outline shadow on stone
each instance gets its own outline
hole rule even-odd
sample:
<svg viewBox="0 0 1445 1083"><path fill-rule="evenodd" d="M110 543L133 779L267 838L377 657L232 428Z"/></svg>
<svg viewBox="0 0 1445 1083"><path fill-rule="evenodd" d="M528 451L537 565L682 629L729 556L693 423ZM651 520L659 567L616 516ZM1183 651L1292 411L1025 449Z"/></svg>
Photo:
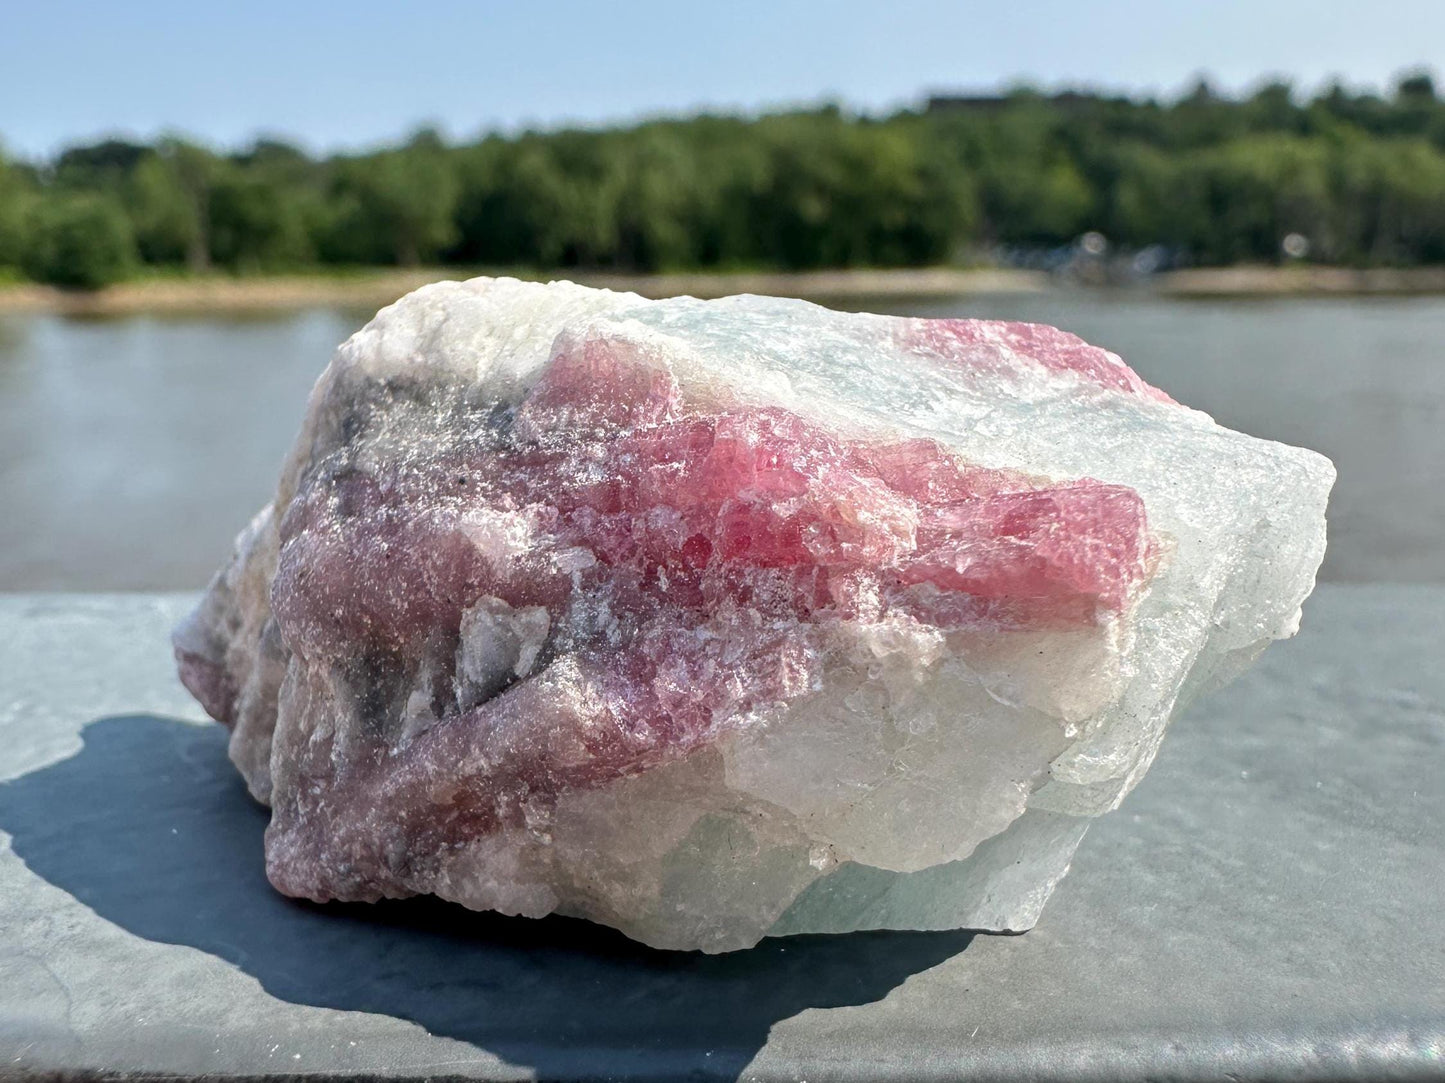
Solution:
<svg viewBox="0 0 1445 1083"><path fill-rule="evenodd" d="M434 1034L464 1040L548 1078L581 1076L736 1077L765 1042L772 1024L805 1010L876 1002L905 979L964 950L972 933L863 933L772 939L749 951L719 956L652 951L600 926L570 919L518 920L421 899L373 906L297 904L276 894L263 877L262 834L269 814L250 800L225 756L224 731L143 715L100 719L84 730L84 747L76 756L0 786L0 827L13 836L13 849L33 871L124 929L153 941L191 946L226 960L255 977L270 994L288 1002L397 1016L416 1022Z"/></svg>

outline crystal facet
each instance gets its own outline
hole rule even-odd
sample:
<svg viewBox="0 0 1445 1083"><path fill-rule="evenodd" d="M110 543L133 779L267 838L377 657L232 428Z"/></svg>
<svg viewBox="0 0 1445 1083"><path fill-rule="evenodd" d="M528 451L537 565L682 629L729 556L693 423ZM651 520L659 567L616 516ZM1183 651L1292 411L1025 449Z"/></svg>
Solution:
<svg viewBox="0 0 1445 1083"><path fill-rule="evenodd" d="M319 900L372 900L430 892L478 909L587 916L652 945L723 952L772 934L878 928L1031 927L1092 817L1113 808L1149 767L1169 718L1190 693L1235 674L1271 640L1293 634L1324 550L1324 506L1335 471L1320 455L1230 432L1150 386L1113 355L1053 328L987 321L906 319L832 312L803 302L753 297L656 301L569 285L483 279L425 287L390 307L344 344L317 385L274 501L256 517L175 642L182 680L231 731L231 755L254 795L274 810L265 845L269 878L284 893Z"/></svg>

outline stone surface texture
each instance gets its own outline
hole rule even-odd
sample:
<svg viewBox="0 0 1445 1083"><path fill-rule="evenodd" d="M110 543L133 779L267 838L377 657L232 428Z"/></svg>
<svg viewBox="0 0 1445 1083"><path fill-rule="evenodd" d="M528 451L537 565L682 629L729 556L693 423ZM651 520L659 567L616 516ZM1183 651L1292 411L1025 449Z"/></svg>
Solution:
<svg viewBox="0 0 1445 1083"><path fill-rule="evenodd" d="M183 682L231 730L230 757L273 817L265 838L268 877L284 893L325 902L434 894L481 910L590 917L653 946L726 952L773 934L895 928L1027 930L1064 872L1090 818L1114 808L1152 762L1170 716L1191 696L1240 672L1270 641L1293 634L1325 547L1324 507L1335 470L1318 454L1229 432L1146 384L1117 357L1052 328L985 321L908 319L832 312L803 302L752 297L657 302L570 285L483 279L425 287L385 310L341 347L316 387L273 503L258 514L174 642Z"/></svg>

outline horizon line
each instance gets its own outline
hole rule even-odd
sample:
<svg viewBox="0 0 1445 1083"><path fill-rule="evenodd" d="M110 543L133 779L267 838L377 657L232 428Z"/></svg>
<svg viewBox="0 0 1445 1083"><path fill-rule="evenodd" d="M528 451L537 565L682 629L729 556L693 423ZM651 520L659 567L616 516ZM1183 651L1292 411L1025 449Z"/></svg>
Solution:
<svg viewBox="0 0 1445 1083"><path fill-rule="evenodd" d="M492 137L515 138L530 134L623 130L654 123L712 118L750 120L789 113L814 112L833 107L854 118L885 119L909 112L922 112L934 98L1003 99L1015 94L1033 92L1051 98L1073 93L1096 98L1174 104L1185 100L1203 84L1220 100L1240 103L1269 85L1288 84L1292 100L1302 105L1338 86L1352 95L1387 98L1401 81L1421 74L1438 80L1437 68L1426 61L1398 67L1387 86L1333 74L1309 84L1286 72L1267 72L1234 87L1225 87L1205 70L1196 71L1166 91L1155 85L1125 86L1087 79L1044 80L1020 75L992 83L926 87L911 95L872 105L846 101L844 96L824 90L809 98L772 100L750 105L722 102L700 103L677 107L662 106L607 116L562 115L546 119L526 118L484 126L461 136L436 119L422 118L401 133L362 142L338 142L322 145L267 125L257 125L240 141L218 140L170 126L157 126L147 134L132 128L102 128L88 135L67 137L53 141L45 152L10 151L0 131L0 158L35 166L53 161L69 150L114 141L148 146L168 138L180 139L223 156L240 154L262 142L277 142L293 147L312 158L359 156L400 145L422 132L434 132L449 146L466 146Z"/></svg>

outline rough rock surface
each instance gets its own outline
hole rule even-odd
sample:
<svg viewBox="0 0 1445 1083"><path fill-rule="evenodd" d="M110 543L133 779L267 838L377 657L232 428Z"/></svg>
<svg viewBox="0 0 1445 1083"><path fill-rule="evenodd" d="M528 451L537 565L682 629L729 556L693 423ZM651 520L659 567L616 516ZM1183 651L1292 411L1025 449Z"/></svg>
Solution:
<svg viewBox="0 0 1445 1083"><path fill-rule="evenodd" d="M1053 328L983 321L907 319L831 312L802 302L751 297L657 302L569 285L480 279L425 287L387 309L343 345L317 385L273 504L258 513L175 642L182 679L212 715L232 729L231 756L256 797L274 809L266 841L267 873L280 891L317 900L370 900L424 893L510 913L583 915L655 946L730 951L772 934L878 928L1030 928L1092 817L1114 808L1149 766L1171 715L1190 694L1235 674L1272 640L1293 634L1322 556L1332 465L1318 454L1233 433L1146 384L1115 356Z"/></svg>

